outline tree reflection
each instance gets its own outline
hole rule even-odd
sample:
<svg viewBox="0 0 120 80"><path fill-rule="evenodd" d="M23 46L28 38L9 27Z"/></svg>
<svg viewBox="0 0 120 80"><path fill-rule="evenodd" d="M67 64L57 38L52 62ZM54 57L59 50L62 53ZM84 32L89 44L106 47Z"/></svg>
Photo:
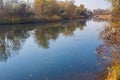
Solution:
<svg viewBox="0 0 120 80"><path fill-rule="evenodd" d="M112 19L110 23L106 25L105 26L103 30L101 31L99 35L100 39L104 41L104 44L100 45L97 49L99 62L103 65L103 73L101 74L105 73L104 76L101 76L105 78L102 80L120 80L120 14L119 16L120 12L120 3L118 3L119 5L112 6Z"/></svg>
<svg viewBox="0 0 120 80"><path fill-rule="evenodd" d="M19 26L14 26L16 27L12 26L8 26L10 27L0 27L0 33L1 31L0 38L0 61L5 61L10 57L14 56L17 52L18 51L22 48L22 46L26 39L27 38L29 37L29 33L28 33L27 29L24 28Z"/></svg>
<svg viewBox="0 0 120 80"><path fill-rule="evenodd" d="M77 29L83 30L86 23L86 21L72 21L68 22L64 22L60 23L60 22L45 24L36 24L24 25L26 24L20 25L14 25L16 26L12 25L4 26L4 25L0 27L0 61L5 61L9 58L19 53L19 50L21 50L27 38L31 36L31 32L34 32L34 34L32 34L35 38L37 44L42 47L46 49L49 48L49 44L51 40L56 40L59 36L61 34L67 36L72 36L74 31Z"/></svg>
<svg viewBox="0 0 120 80"><path fill-rule="evenodd" d="M60 34L63 34L65 36L72 36L74 31L78 28L81 30L83 30L86 22L85 21L79 22L81 21L77 21L73 22L75 21L69 21L71 22L63 23L56 23L50 24L38 25L35 30L35 35L36 41L39 45L40 46L47 49L48 47L49 49L49 44L50 40L56 40Z"/></svg>

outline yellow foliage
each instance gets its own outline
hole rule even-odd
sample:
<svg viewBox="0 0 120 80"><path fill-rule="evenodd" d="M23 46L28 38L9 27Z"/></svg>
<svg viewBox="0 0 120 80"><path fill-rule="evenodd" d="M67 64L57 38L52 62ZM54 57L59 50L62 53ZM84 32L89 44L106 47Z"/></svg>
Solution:
<svg viewBox="0 0 120 80"><path fill-rule="evenodd" d="M120 63L115 64L113 65L108 73L107 78L106 80L120 80Z"/></svg>
<svg viewBox="0 0 120 80"><path fill-rule="evenodd" d="M43 20L50 21L56 21L61 20L63 19L59 16L55 15L51 16L45 16L44 15Z"/></svg>

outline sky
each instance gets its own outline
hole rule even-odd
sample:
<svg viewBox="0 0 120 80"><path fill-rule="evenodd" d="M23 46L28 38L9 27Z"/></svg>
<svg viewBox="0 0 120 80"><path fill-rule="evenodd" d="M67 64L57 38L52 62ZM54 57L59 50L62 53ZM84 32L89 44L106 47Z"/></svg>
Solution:
<svg viewBox="0 0 120 80"><path fill-rule="evenodd" d="M111 7L109 6L111 6L109 2L106 1L108 0L74 0L76 5L80 6L78 5L83 4L84 4L86 8L91 10L101 8L102 9L106 9L107 7L107 9ZM34 0L29 0L30 2L34 2ZM64 0L57 0L60 1L66 1ZM23 0L26 1L28 0Z"/></svg>
<svg viewBox="0 0 120 80"><path fill-rule="evenodd" d="M74 0L76 5L84 4L86 8L91 10L100 8L103 9L110 8L110 3L106 1L108 0ZM63 1L64 1L65 0L63 0Z"/></svg>

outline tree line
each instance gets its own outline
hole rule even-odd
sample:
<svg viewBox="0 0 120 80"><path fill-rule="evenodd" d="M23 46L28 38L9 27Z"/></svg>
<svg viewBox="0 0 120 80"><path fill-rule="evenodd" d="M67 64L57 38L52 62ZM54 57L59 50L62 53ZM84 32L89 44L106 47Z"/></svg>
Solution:
<svg viewBox="0 0 120 80"><path fill-rule="evenodd" d="M85 8L83 4L80 4L80 6L77 6L75 5L73 0L67 1L68 0L64 1L50 0L36 0L33 2L32 3L28 1L12 0L0 0L0 21L6 21L10 22L9 21L13 22L26 21L43 20L54 20L52 21L57 20L68 19L83 18L87 18L92 15L92 11L91 11L86 8Z"/></svg>
<svg viewBox="0 0 120 80"><path fill-rule="evenodd" d="M109 9L94 9L93 12L94 15L107 15L111 14L111 10Z"/></svg>

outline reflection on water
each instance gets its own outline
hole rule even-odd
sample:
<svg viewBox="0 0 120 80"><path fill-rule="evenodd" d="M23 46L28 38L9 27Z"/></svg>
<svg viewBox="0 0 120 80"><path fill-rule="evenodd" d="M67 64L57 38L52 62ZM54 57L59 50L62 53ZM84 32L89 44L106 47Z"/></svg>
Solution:
<svg viewBox="0 0 120 80"><path fill-rule="evenodd" d="M76 21L63 22L59 23L38 24L34 24L24 25L26 24L20 25L16 25L0 26L0 76L0 80L52 80L97 80L101 68L102 67L97 65L97 60L98 60L94 54L97 46L100 45L101 41L99 40L98 39L96 34L98 33L97 28L98 28L104 25L105 24L101 22L87 21L89 22L76 20Z"/></svg>
<svg viewBox="0 0 120 80"><path fill-rule="evenodd" d="M74 32L77 28L81 30L83 30L85 26L86 22L85 21L81 21L80 23L80 21L76 21L76 22L71 21L68 23L62 23L64 24L60 23L46 24L45 25L37 26L37 28L35 30L35 35L37 43L44 48L49 48L49 41L52 40L56 40L58 37L60 33L61 35L61 33L65 36L72 36Z"/></svg>
<svg viewBox="0 0 120 80"><path fill-rule="evenodd" d="M99 47L97 49L99 62L102 64L103 68L102 72L102 76L101 78L105 80L120 80L120 14L119 16L120 12L120 3L117 4L119 5L112 5L112 19L110 23L106 25L105 26L101 31L99 35L99 37L103 42L103 44L99 45Z"/></svg>
<svg viewBox="0 0 120 80"><path fill-rule="evenodd" d="M111 20L102 19L98 18L93 18L93 21L98 22L110 22Z"/></svg>
<svg viewBox="0 0 120 80"><path fill-rule="evenodd" d="M0 56L1 54L0 59L1 61L5 61L10 57L16 53L21 49L22 49L22 47L25 41L29 36L30 38L30 31L34 31L34 36L36 41L38 45L42 47L47 49L48 47L49 49L49 41L52 40L56 40L59 35L60 34L62 33L63 35L68 36L72 36L75 30L78 28L81 30L83 30L86 24L86 22L84 21L74 21L76 22L71 21L70 22L64 23L58 23L44 24L40 24L24 25L8 26L4 26L0 27L0 33L1 31L0 38Z"/></svg>
<svg viewBox="0 0 120 80"><path fill-rule="evenodd" d="M104 76L106 79L107 80L119 80L120 78L120 27L114 27L111 25L107 25L101 32L99 35L100 39L101 39L105 42L104 43L100 45L97 49L99 60L99 61L102 65L104 68L103 72Z"/></svg>
<svg viewBox="0 0 120 80"><path fill-rule="evenodd" d="M29 30L24 29L20 28L22 29L13 27L9 28L2 28L1 26L0 31L1 29L0 33L1 31L0 36L0 60L2 61L6 61L7 59L8 58L12 56L13 55L22 48L22 46L26 39L27 38L30 36L27 31Z"/></svg>

